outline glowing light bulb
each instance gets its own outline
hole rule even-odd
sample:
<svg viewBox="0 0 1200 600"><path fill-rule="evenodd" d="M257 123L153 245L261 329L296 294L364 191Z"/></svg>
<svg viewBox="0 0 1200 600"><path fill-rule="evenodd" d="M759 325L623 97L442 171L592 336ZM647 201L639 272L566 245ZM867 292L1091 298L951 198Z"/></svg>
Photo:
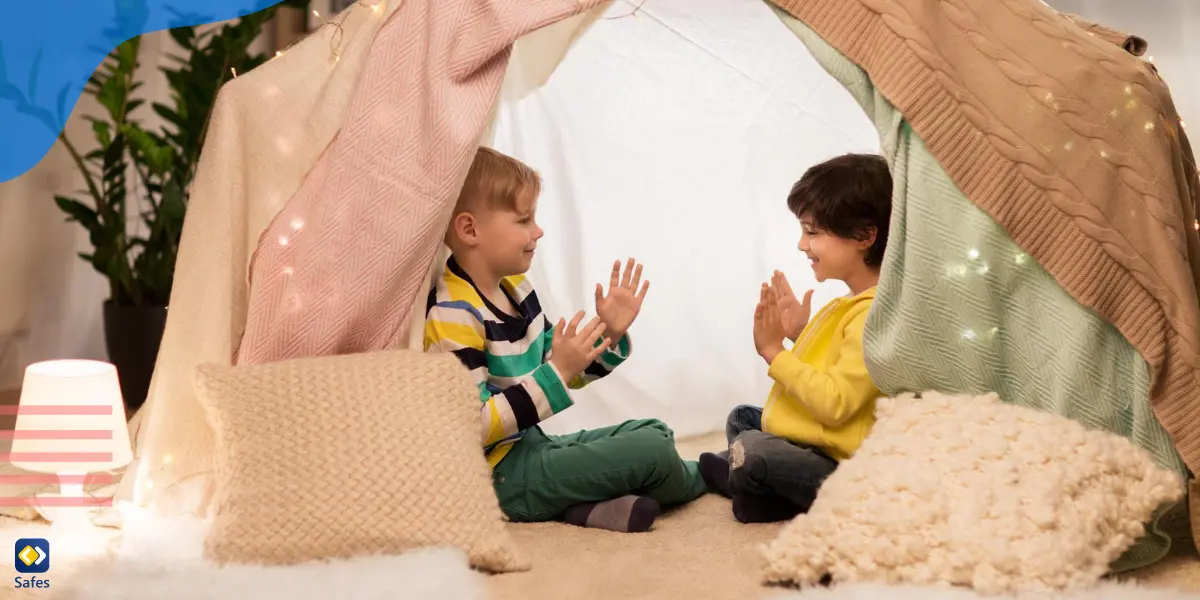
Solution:
<svg viewBox="0 0 1200 600"><path fill-rule="evenodd" d="M972 260L978 259L980 255L978 249L973 248L968 251L968 258Z"/></svg>

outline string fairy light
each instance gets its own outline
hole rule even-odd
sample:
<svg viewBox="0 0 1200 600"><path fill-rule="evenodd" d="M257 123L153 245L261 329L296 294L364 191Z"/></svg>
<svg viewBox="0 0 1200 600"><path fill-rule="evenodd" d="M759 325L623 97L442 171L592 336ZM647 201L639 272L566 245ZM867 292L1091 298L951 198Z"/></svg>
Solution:
<svg viewBox="0 0 1200 600"><path fill-rule="evenodd" d="M639 12L645 4L647 0L641 0L633 9L631 12L621 15L610 17L605 17L604 21L605 20L616 20L631 17L638 19L638 14ZM626 0L627 2L630 0Z"/></svg>
<svg viewBox="0 0 1200 600"><path fill-rule="evenodd" d="M344 23L352 11L344 10L336 20L326 20L317 9L312 9L311 14L321 21L321 25L303 37L293 42L283 49L276 51L274 58L282 57L295 45L310 35L317 33L329 25L336 29L330 39L330 51L335 64L340 62L340 55L341 43L345 34ZM363 0L358 0L354 3L356 8L369 8L374 16L380 15L387 6L387 0L380 0L373 3L369 3Z"/></svg>

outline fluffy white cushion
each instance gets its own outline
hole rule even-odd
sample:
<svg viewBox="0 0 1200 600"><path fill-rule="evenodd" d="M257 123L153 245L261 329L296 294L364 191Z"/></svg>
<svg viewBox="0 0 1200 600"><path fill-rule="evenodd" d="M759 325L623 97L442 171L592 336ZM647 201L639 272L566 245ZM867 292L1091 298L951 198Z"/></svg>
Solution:
<svg viewBox="0 0 1200 600"><path fill-rule="evenodd" d="M1144 532L1144 525L1158 506L1181 498L1182 483L1177 475L1156 465L1151 457L1122 437L1089 429L1066 418L1001 402L997 396L952 396L930 393L879 399L875 429L852 459L845 461L825 483L809 513L796 517L766 549L766 580L776 583L813 584L829 573L834 582L865 581L920 584L944 583L970 586L985 594L1072 590L1096 585L1111 563Z"/></svg>

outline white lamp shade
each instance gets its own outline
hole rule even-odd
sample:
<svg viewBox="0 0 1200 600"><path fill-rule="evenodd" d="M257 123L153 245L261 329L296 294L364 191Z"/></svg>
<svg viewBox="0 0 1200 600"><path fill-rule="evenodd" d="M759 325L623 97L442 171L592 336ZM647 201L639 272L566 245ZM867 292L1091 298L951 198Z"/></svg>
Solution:
<svg viewBox="0 0 1200 600"><path fill-rule="evenodd" d="M127 465L132 459L132 455L122 396L116 366L105 362L85 360L55 360L32 364L26 368L11 450L11 462L19 468L40 473L81 474L104 472Z"/></svg>

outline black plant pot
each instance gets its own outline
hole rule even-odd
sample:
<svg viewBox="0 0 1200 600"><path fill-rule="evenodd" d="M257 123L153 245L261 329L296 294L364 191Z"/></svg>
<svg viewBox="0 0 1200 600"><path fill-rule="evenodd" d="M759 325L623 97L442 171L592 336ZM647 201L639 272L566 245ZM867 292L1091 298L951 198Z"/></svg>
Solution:
<svg viewBox="0 0 1200 600"><path fill-rule="evenodd" d="M117 368L125 406L127 419L131 417L145 401L165 326L167 308L160 306L120 306L109 300L104 303L104 330L109 359Z"/></svg>

